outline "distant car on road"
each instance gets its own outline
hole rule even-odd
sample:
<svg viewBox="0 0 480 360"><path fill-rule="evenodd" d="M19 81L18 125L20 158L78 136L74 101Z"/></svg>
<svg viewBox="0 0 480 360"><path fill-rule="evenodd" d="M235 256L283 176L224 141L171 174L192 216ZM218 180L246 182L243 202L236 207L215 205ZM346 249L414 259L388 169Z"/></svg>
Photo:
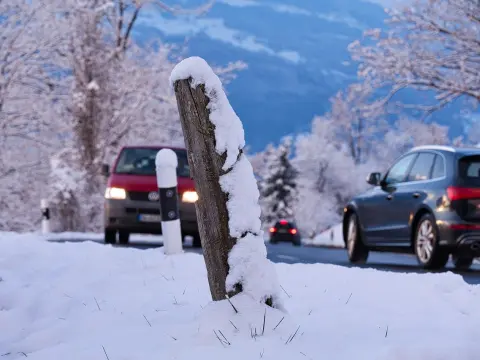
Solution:
<svg viewBox="0 0 480 360"><path fill-rule="evenodd" d="M300 235L297 228L295 224L283 219L276 222L274 226L270 228L270 243L275 244L279 242L289 242L296 246L301 246L301 240Z"/></svg>
<svg viewBox="0 0 480 360"><path fill-rule="evenodd" d="M135 233L161 234L161 222L158 187L156 178L155 161L158 151L166 147L158 146L127 146L122 148L113 166L113 171L110 172L108 165L104 165L103 170L104 175L109 177L105 194L104 220L105 236L105 243L114 244L117 240L117 232L119 243L124 244L128 243L130 234ZM180 219L183 236L193 236L193 246L197 247L201 246L196 215L195 203L198 199L193 180L190 176L190 171L187 159L187 153L185 149L167 147L176 152L178 159L178 167L177 171L180 206Z"/></svg>
<svg viewBox="0 0 480 360"><path fill-rule="evenodd" d="M369 174L367 181L373 188L353 198L344 208L343 225L343 235L350 262L355 263L366 262L370 251L414 253L420 265L426 269L439 269L445 267L451 253L454 265L458 269L469 269L475 257L480 256L480 148L457 148L442 146L423 146L414 148L396 160L384 176L377 172Z"/></svg>

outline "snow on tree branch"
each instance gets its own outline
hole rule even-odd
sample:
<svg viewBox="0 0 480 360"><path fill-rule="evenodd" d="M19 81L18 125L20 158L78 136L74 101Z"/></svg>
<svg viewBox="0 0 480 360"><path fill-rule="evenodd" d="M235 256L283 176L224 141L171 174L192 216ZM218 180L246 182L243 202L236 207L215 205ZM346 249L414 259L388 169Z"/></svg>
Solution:
<svg viewBox="0 0 480 360"><path fill-rule="evenodd" d="M349 48L354 59L360 62L359 75L376 88L389 89L389 93L384 99L386 103L398 92L406 88L410 88L422 91L432 91L436 94L435 102L422 107L427 115L443 107L458 98L463 97L479 102L480 98L480 24L479 20L480 4L477 0L416 0L414 4L401 10L389 10L389 31L373 29L364 33L367 40L363 45L359 40L352 43Z"/></svg>

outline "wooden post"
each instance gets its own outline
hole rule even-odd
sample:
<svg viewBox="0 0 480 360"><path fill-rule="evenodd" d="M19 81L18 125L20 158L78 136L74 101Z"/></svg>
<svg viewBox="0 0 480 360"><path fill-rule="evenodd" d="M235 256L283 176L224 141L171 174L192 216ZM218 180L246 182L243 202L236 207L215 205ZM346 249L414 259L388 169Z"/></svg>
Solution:
<svg viewBox="0 0 480 360"><path fill-rule="evenodd" d="M235 243L235 239L230 237L228 224L229 218L227 207L227 196L221 189L219 179L224 173L222 167L225 161L226 155L220 156L215 149L215 139L214 126L210 121L207 107L209 100L205 93L205 87L201 84L193 89L191 85L192 78L184 80L178 80L174 82L174 88L187 150L189 155L189 164L195 184L199 199L196 203L196 209L199 229L212 298L216 301L225 299L225 284L229 269L228 262L228 255ZM227 295L232 296L242 290L237 288L237 291Z"/></svg>

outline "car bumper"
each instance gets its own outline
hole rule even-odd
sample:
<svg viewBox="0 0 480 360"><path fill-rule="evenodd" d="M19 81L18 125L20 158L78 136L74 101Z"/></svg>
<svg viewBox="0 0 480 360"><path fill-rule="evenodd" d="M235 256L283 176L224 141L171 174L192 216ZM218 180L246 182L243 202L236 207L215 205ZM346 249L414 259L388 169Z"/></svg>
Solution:
<svg viewBox="0 0 480 360"><path fill-rule="evenodd" d="M440 239L439 244L445 247L449 247L453 253L461 254L467 256L480 257L480 224L464 223L457 223L452 227L451 223L445 222L437 222L440 234Z"/></svg>
<svg viewBox="0 0 480 360"><path fill-rule="evenodd" d="M298 241L298 237L296 235L288 234L289 233L284 234L280 234L276 233L277 234L271 234L270 237L270 241L279 242L291 242Z"/></svg>
<svg viewBox="0 0 480 360"><path fill-rule="evenodd" d="M117 200L107 199L104 204L104 225L106 229L117 230L123 230L133 233L162 234L161 219L150 221L143 221L139 218L144 214L159 217L160 213L160 206L159 202L134 201L129 199L123 200ZM191 203L185 203L181 202L179 207L181 228L184 233L193 233L198 232L198 226L197 222L195 204Z"/></svg>

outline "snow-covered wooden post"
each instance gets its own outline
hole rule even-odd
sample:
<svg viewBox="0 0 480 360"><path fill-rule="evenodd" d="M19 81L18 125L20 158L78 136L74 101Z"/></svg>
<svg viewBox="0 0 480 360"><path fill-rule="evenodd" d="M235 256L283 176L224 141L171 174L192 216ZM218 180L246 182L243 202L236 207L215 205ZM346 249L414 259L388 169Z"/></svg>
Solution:
<svg viewBox="0 0 480 360"><path fill-rule="evenodd" d="M41 203L40 203L42 218L41 224L42 234L46 234L50 233L50 211L47 199L41 199Z"/></svg>
<svg viewBox="0 0 480 360"><path fill-rule="evenodd" d="M224 300L226 296L232 296L240 292L248 293L252 298L275 307L281 307L279 285L273 264L266 257L266 247L264 242L260 219L259 192L251 164L243 152L245 144L243 125L228 101L220 80L204 60L196 56L184 60L176 66L171 75L170 81L175 93L189 159L189 163L199 197L195 204L200 234L211 293L213 300Z"/></svg>
<svg viewBox="0 0 480 360"><path fill-rule="evenodd" d="M182 240L179 213L177 178L178 159L176 154L173 150L165 148L160 150L156 156L156 172L160 203L162 233L163 237L165 254L176 254L182 252Z"/></svg>

